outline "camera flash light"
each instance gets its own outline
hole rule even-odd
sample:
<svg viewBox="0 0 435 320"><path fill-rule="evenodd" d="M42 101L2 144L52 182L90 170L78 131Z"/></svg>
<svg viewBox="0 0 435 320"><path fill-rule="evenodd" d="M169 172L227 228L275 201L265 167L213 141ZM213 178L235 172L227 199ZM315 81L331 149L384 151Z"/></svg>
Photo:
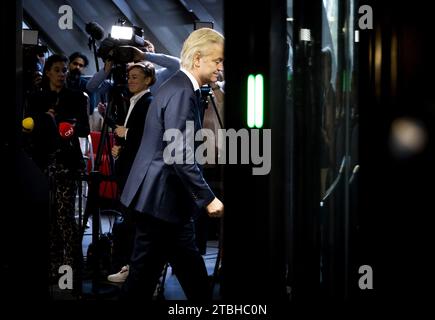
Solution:
<svg viewBox="0 0 435 320"><path fill-rule="evenodd" d="M117 26L112 26L111 33L111 37L115 39L123 39L128 40L132 39L133 34L133 30L131 27Z"/></svg>

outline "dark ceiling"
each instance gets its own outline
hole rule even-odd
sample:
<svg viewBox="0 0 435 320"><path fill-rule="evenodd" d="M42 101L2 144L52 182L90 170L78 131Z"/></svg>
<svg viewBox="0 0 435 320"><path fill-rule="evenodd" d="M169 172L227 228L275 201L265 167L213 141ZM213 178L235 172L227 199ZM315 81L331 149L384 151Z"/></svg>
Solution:
<svg viewBox="0 0 435 320"><path fill-rule="evenodd" d="M213 22L215 30L223 33L223 0L96 0L92 1L76 0L23 0L24 20L30 28L39 30L40 39L46 43L52 51L60 52L68 55L75 51L80 51L89 56L90 64L85 72L92 75L96 69L93 54L88 45L89 36L85 29L85 25L90 22L96 22L105 29L105 36L110 32L111 26L117 23L119 18L125 19L127 24L138 26L144 29L144 37L153 43L157 52L176 56L180 55L182 44L184 40L193 29L195 21ZM64 5L69 5L73 12L73 28L62 30L59 26L59 19L63 16L64 11L59 12L59 8ZM102 62L100 58L100 67Z"/></svg>

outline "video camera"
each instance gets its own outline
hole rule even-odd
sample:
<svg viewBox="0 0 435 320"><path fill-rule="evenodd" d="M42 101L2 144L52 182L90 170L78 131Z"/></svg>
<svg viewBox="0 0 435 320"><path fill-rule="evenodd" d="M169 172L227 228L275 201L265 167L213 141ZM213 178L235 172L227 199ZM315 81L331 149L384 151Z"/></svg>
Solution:
<svg viewBox="0 0 435 320"><path fill-rule="evenodd" d="M128 63L133 61L133 52L130 48L124 46L132 46L141 49L142 51L146 50L146 43L142 36L143 36L143 29L136 27L112 26L111 32L107 38L102 41L100 46L97 51L97 56L101 57L104 60L110 60L115 63Z"/></svg>

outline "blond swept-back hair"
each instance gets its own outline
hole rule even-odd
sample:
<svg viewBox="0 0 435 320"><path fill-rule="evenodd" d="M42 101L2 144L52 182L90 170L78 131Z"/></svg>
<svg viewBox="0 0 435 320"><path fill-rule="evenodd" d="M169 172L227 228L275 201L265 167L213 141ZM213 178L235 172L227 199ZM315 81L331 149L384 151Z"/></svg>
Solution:
<svg viewBox="0 0 435 320"><path fill-rule="evenodd" d="M194 60L195 54L199 53L204 56L208 54L207 50L211 44L224 44L224 39L223 35L216 31L212 29L208 28L202 28L196 30L191 33L185 41L181 53L181 66L188 70L192 70L194 65Z"/></svg>

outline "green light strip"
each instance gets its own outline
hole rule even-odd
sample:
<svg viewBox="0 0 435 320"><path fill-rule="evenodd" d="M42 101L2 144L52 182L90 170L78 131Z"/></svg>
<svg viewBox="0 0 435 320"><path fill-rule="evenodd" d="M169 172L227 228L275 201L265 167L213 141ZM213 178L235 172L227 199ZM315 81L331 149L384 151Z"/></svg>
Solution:
<svg viewBox="0 0 435 320"><path fill-rule="evenodd" d="M247 81L247 124L250 129L254 127L260 128L263 126L264 120L263 108L264 108L263 102L264 96L264 79L262 75L258 73L254 78L254 75L250 74Z"/></svg>
<svg viewBox="0 0 435 320"><path fill-rule="evenodd" d="M255 81L254 74L253 76L252 74L248 76L247 85L247 123L249 128L253 128L255 123Z"/></svg>
<svg viewBox="0 0 435 320"><path fill-rule="evenodd" d="M261 74L257 74L255 78L255 126L260 129L263 125L263 77Z"/></svg>

